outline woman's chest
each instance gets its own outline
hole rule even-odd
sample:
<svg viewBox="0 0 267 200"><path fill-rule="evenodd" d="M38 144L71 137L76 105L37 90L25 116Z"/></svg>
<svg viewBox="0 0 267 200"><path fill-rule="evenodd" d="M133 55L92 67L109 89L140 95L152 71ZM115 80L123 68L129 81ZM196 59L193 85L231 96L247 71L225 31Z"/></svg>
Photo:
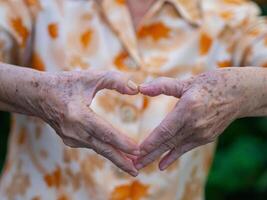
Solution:
<svg viewBox="0 0 267 200"><path fill-rule="evenodd" d="M199 73L219 67L224 67L231 66L233 41L225 38L217 38L213 37L201 27L195 27L177 15L177 13L169 6L163 7L161 11L154 16L148 19L135 31L129 21L120 18L114 14L106 15L94 1L69 1L62 7L47 5L36 16L33 44L33 67L40 68L49 71L72 70L82 70L91 68L108 70L113 69L123 71L127 73L137 73L146 76L164 76L181 77Z"/></svg>

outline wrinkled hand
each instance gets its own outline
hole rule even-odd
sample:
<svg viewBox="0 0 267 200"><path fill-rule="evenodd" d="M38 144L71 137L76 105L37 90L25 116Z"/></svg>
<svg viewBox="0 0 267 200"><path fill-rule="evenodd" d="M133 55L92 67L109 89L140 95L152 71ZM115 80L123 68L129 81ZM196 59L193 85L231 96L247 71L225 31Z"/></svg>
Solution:
<svg viewBox="0 0 267 200"><path fill-rule="evenodd" d="M247 78L249 73L236 68L212 71L189 79L184 81L168 78L159 78L149 83L144 84L139 87L140 92L145 95L151 96L155 96L163 94L180 98L173 111L169 113L159 126L155 128L149 136L140 144L141 156L135 162L137 169L140 169L151 163L160 157L165 153L169 152L160 160L159 167L162 171L165 169L183 154L197 147L214 141L234 119L244 116L255 108L255 101L248 101L249 97L258 96L252 86L256 82L251 78Z"/></svg>
<svg viewBox="0 0 267 200"><path fill-rule="evenodd" d="M42 88L41 94L42 98L39 105L39 116L45 120L49 124L53 127L56 132L62 139L65 144L71 147L78 148L87 148L91 149L105 157L111 161L120 168L131 175L136 176L138 173L129 155L136 155L139 151L138 145L129 138L124 135L94 113L89 107L95 95L99 90L106 89L115 90L121 94L134 95L138 93L138 89L129 79L125 74L111 71L105 72L91 70L89 71L78 71L58 73L57 75L50 75L49 84Z"/></svg>

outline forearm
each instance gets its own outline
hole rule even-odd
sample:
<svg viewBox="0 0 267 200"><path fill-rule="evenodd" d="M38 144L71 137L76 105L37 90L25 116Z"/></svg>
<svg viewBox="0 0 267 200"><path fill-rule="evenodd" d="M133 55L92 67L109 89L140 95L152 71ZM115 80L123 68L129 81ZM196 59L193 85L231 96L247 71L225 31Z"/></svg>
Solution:
<svg viewBox="0 0 267 200"><path fill-rule="evenodd" d="M256 71L255 74L253 73L250 75L252 80L257 83L255 89L255 96L251 96L249 100L253 103L252 104L256 105L254 109L250 110L252 111L245 117L256 117L267 116L267 69L261 68L259 68L259 71Z"/></svg>
<svg viewBox="0 0 267 200"><path fill-rule="evenodd" d="M248 107L243 110L246 110L245 115L240 117L252 117L267 116L267 69L258 67L244 67L240 68L236 68L234 69L240 70L240 74L237 73L236 80L237 86L241 85L244 89L242 94L240 94L244 100L242 105L240 105L240 109L243 106Z"/></svg>
<svg viewBox="0 0 267 200"><path fill-rule="evenodd" d="M44 72L40 72L27 68L19 67L6 64L0 63L0 110L4 111L13 112L30 115L34 115L34 108L40 99L40 93L44 82L45 74Z"/></svg>

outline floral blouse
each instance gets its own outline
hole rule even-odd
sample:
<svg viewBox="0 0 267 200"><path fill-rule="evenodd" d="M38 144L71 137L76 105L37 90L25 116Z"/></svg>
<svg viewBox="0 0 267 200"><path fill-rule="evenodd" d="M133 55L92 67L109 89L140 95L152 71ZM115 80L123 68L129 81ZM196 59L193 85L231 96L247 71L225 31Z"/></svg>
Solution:
<svg viewBox="0 0 267 200"><path fill-rule="evenodd" d="M125 0L104 0L100 2L95 0L0 0L0 61L52 72L71 70L102 69L107 70L118 70L131 75L137 83L145 82L160 76L166 76L182 79L221 67L241 66L258 66L267 67L267 24L265 19L260 17L260 10L253 2L244 0L159 0L150 8L138 28L134 29ZM204 188L206 179L212 160L215 144L210 144L196 149L186 154L164 172L160 172L155 163L143 169L138 177L133 178L119 170L107 160L88 149L73 149L65 146L54 130L42 121L36 118L15 114L13 117L8 156L0 182L0 200L112 200L202 200L204 196ZM93 110L113 125L138 142L142 141L161 121L172 108L177 100L171 97L161 96L150 98L142 95L124 96L114 92L105 90L97 94L92 105Z"/></svg>

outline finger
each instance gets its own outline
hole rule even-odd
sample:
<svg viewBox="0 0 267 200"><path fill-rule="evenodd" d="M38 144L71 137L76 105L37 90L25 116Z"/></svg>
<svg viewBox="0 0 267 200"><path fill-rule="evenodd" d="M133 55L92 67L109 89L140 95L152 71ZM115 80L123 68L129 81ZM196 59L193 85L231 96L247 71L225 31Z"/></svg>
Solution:
<svg viewBox="0 0 267 200"><path fill-rule="evenodd" d="M170 166L172 164L180 157L187 152L199 146L199 144L194 143L190 143L180 148L178 147L172 149L167 155L163 157L159 164L159 169L163 171L164 170Z"/></svg>
<svg viewBox="0 0 267 200"><path fill-rule="evenodd" d="M104 73L101 79L97 88L97 90L106 89L115 90L120 93L123 94L134 95L139 93L139 92L137 84L132 81L128 75L120 72L112 71L107 71L109 72L104 72Z"/></svg>
<svg viewBox="0 0 267 200"><path fill-rule="evenodd" d="M86 146L93 149L95 152L101 155L109 160L117 166L117 167L133 176L137 176L138 174L138 172L134 166L134 165L131 159L128 158L119 151L110 145L102 142L97 139L93 137L91 137L90 141L86 143Z"/></svg>
<svg viewBox="0 0 267 200"><path fill-rule="evenodd" d="M170 145L162 145L154 151L153 151L149 154L148 154L143 157L138 158L135 162L135 166L137 170L139 170L143 168L152 163L162 156L162 154L163 154L173 148L174 148L174 145L168 144Z"/></svg>
<svg viewBox="0 0 267 200"><path fill-rule="evenodd" d="M134 161L139 157L134 155L128 154L126 154L124 153L125 156L133 161Z"/></svg>
<svg viewBox="0 0 267 200"><path fill-rule="evenodd" d="M141 84L139 87L139 90L142 94L150 96L157 96L162 94L170 96L173 96L178 98L182 96L184 85L185 87L185 81L179 81L176 79L164 77L160 77L148 83Z"/></svg>
<svg viewBox="0 0 267 200"><path fill-rule="evenodd" d="M171 112L170 112L160 124L159 126L155 128L149 136L141 143L140 148L140 156L144 156L151 153L152 152L157 150L160 146L165 144L173 138L178 137L180 136L176 135L183 129L184 125L181 114L177 108L176 108ZM175 139L178 140L178 138Z"/></svg>
<svg viewBox="0 0 267 200"><path fill-rule="evenodd" d="M88 125L88 129L92 131L93 128L94 136L100 140L105 143L107 143L115 147L125 153L138 156L140 153L139 149L139 145L133 140L114 128L114 127L103 119L98 116L99 115L94 114L94 117L91 117L91 120L87 120L91 123L86 124Z"/></svg>

